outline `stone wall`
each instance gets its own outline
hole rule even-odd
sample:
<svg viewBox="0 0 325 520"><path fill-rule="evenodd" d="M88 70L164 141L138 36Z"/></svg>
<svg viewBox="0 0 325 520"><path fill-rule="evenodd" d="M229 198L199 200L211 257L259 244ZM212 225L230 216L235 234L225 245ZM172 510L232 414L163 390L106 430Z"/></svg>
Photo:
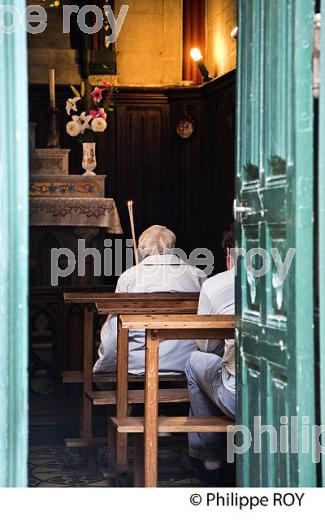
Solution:
<svg viewBox="0 0 325 520"><path fill-rule="evenodd" d="M118 84L142 86L179 84L182 79L182 0L116 0L115 5L116 17L123 3L130 6L116 44L117 56ZM80 83L80 78L76 61L75 51L70 48L69 35L62 34L62 20L60 10L48 10L48 27L41 35L29 35L29 69L30 83L37 84L48 83L48 68L56 68L56 79L58 84Z"/></svg>
<svg viewBox="0 0 325 520"><path fill-rule="evenodd" d="M237 4L236 0L206 0L207 37L206 42L206 62L210 75L214 77L220 76L236 68L236 41L230 35L231 31L237 24Z"/></svg>
<svg viewBox="0 0 325 520"><path fill-rule="evenodd" d="M182 79L182 0L127 0L116 0L115 5L115 12L118 13L121 5L125 3L129 5L129 10L122 28L116 45L117 57L118 83L123 85L160 85L179 84Z"/></svg>
<svg viewBox="0 0 325 520"><path fill-rule="evenodd" d="M48 83L48 69L53 68L56 70L56 84L77 84L81 81L78 68L76 61L76 51L71 49L69 34L63 34L62 29L62 14L60 10L54 9L47 9L48 23L46 30L40 34L28 36L28 44L29 78L29 82L33 84L44 84Z"/></svg>
<svg viewBox="0 0 325 520"><path fill-rule="evenodd" d="M118 76L117 81L118 85L154 86L179 85L182 80L182 0L122 0L116 0L115 6L116 17L122 4L127 2L129 10L116 43ZM56 68L56 80L58 84L78 84L80 80L75 51L71 49L69 35L62 34L62 18L59 10L48 10L48 27L43 34L29 36L29 75L31 84L44 84L48 82L48 68ZM220 76L236 67L236 41L231 38L230 33L236 22L236 0L206 0L207 30L207 45L205 56L207 66L212 77Z"/></svg>

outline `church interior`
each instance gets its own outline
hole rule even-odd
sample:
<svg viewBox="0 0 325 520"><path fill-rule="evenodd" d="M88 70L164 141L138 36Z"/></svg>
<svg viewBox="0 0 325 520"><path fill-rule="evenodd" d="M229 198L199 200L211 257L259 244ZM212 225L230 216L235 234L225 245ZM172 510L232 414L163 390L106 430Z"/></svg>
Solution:
<svg viewBox="0 0 325 520"><path fill-rule="evenodd" d="M188 507L196 514L204 494L186 488L232 488L212 496L256 498L254 488L267 488L270 496L282 489L325 487L325 237L321 223L325 221L325 79L325 32L321 27L325 0L128 0L4 0L0 0L0 157L0 489L12 515L17 506L26 509L24 500L12 500L11 487L27 497L34 515L34 488L42 488L47 514L57 516L52 495L62 488L92 488L92 492L75 492L81 500L67 500L72 509L78 503L88 519L103 503L88 497L104 493L120 513L138 507L165 514L184 514L184 502L155 499L158 495L187 494ZM161 488L145 494L132 488ZM135 500L125 500L127 487Z"/></svg>
<svg viewBox="0 0 325 520"><path fill-rule="evenodd" d="M94 34L85 34L77 27L76 16L71 15L71 33L62 33L64 7L72 3L80 8L89 3L106 13L104 7L110 7L116 18L123 7L121 0L95 0L91 2L55 0L41 2L45 7L48 19L46 31L28 36L30 164L29 193L30 214L29 391L29 487L80 487L133 486L133 473L126 469L115 480L107 473L107 417L115 414L114 400L100 396L100 383L85 373L84 345L88 335L93 333L93 358L88 365L95 361L102 326L108 311L100 311L100 303L91 312L91 333L87 327L92 294L104 295L115 291L117 279L127 266L127 251L132 254L132 236L138 237L146 228L158 224L171 229L176 235L176 245L188 255L197 248L208 248L214 255L213 275L227 269L221 243L223 233L233 223L232 206L234 197L235 153L237 0L127 0L128 10L116 41L110 42L111 29L105 14L103 28ZM102 87L109 99L105 130L96 134L95 143L82 143L67 126L74 113L73 102L68 115L67 100L92 96L95 88L100 99ZM187 448L187 434L161 433L158 438L159 486L166 487L201 485L181 467L178 460ZM93 256L86 256L81 276L74 271L53 281L51 251L65 247L77 255L80 238L87 248L93 248L102 253L109 249L112 269L95 272ZM189 404L181 401L159 403L159 414L187 415ZM143 405L135 400L128 410L134 416L143 415ZM234 485L236 476L231 466L226 475L226 485ZM66 259L61 255L58 265L61 273L68 271ZM111 379L106 384L112 395L117 383ZM143 382L131 381L131 389L143 388ZM133 461L133 449L129 442L127 457ZM87 19L90 26L95 22L91 13ZM130 200L133 228L130 220ZM31 0L28 5L41 3Z"/></svg>

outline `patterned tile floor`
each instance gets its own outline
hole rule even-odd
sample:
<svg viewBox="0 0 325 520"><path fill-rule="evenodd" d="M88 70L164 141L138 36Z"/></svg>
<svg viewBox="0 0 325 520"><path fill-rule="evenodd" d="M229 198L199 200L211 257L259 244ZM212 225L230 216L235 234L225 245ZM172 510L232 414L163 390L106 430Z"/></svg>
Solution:
<svg viewBox="0 0 325 520"><path fill-rule="evenodd" d="M105 469L105 453L104 449L99 451L97 464L99 470L93 474L87 474L82 463L82 455L80 450L66 448L64 445L48 445L44 446L33 446L30 448L29 463L29 487L106 487L107 483L102 474L101 469ZM159 447L159 487L189 487L199 485L199 482L191 479L180 468L178 462L182 448L177 445L170 447ZM120 485L132 486L132 481L127 479Z"/></svg>

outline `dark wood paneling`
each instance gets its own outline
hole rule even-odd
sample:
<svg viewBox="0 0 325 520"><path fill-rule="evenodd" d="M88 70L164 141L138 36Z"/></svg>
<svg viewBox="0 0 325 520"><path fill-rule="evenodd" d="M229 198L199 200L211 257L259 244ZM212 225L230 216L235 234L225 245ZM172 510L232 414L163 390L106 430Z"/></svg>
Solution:
<svg viewBox="0 0 325 520"><path fill-rule="evenodd" d="M129 230L126 202L129 198L135 201L136 226L137 234L154 223L164 223L166 201L163 195L166 191L166 171L169 171L169 160L168 145L170 109L166 95L162 92L156 91L130 91L121 91L117 97L115 114L116 128L116 173L111 185L111 192L117 202L124 229Z"/></svg>
<svg viewBox="0 0 325 520"><path fill-rule="evenodd" d="M168 91L171 107L171 125L170 129L171 149L171 157L170 179L173 184L173 206L167 218L178 234L180 244L187 252L197 248L208 248L213 252L215 259L215 273L225 269L224 255L220 244L223 231L229 228L232 221L232 205L234 194L235 156L235 73L230 73L222 78L216 79L199 88L184 89L172 89ZM176 134L175 125L185 112L195 121L196 129L192 137L185 141Z"/></svg>
<svg viewBox="0 0 325 520"><path fill-rule="evenodd" d="M199 227L197 221L200 217L200 204L205 188L200 181L201 172L204 167L203 161L204 125L202 117L202 93L200 89L170 89L168 93L171 106L170 139L171 147L171 166L168 178L170 188L170 195L171 210L167 217L169 226L177 230L178 246L189 252L197 245ZM195 132L189 139L182 139L176 132L177 122L187 114L195 122Z"/></svg>
<svg viewBox="0 0 325 520"><path fill-rule="evenodd" d="M235 169L235 113L236 101L235 74L231 73L221 78L213 81L205 86L204 103L204 116L206 127L206 136L204 148L205 158L205 168L203 174L204 182L207 187L205 191L204 215L202 217L206 223L206 229L204 237L207 247L215 252L215 262L216 272L225 269L224 253L221 248L220 244L222 237L223 231L229 229L233 219L232 211L234 195Z"/></svg>

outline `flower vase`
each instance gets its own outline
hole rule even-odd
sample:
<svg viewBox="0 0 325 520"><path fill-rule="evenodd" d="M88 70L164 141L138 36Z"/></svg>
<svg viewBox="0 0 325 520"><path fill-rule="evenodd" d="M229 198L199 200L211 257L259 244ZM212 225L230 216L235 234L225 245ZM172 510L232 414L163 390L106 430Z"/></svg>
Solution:
<svg viewBox="0 0 325 520"><path fill-rule="evenodd" d="M86 142L82 143L83 147L83 153L82 166L85 171L84 176L93 176L97 174L93 171L95 169L97 165L96 158L96 143L94 142Z"/></svg>

